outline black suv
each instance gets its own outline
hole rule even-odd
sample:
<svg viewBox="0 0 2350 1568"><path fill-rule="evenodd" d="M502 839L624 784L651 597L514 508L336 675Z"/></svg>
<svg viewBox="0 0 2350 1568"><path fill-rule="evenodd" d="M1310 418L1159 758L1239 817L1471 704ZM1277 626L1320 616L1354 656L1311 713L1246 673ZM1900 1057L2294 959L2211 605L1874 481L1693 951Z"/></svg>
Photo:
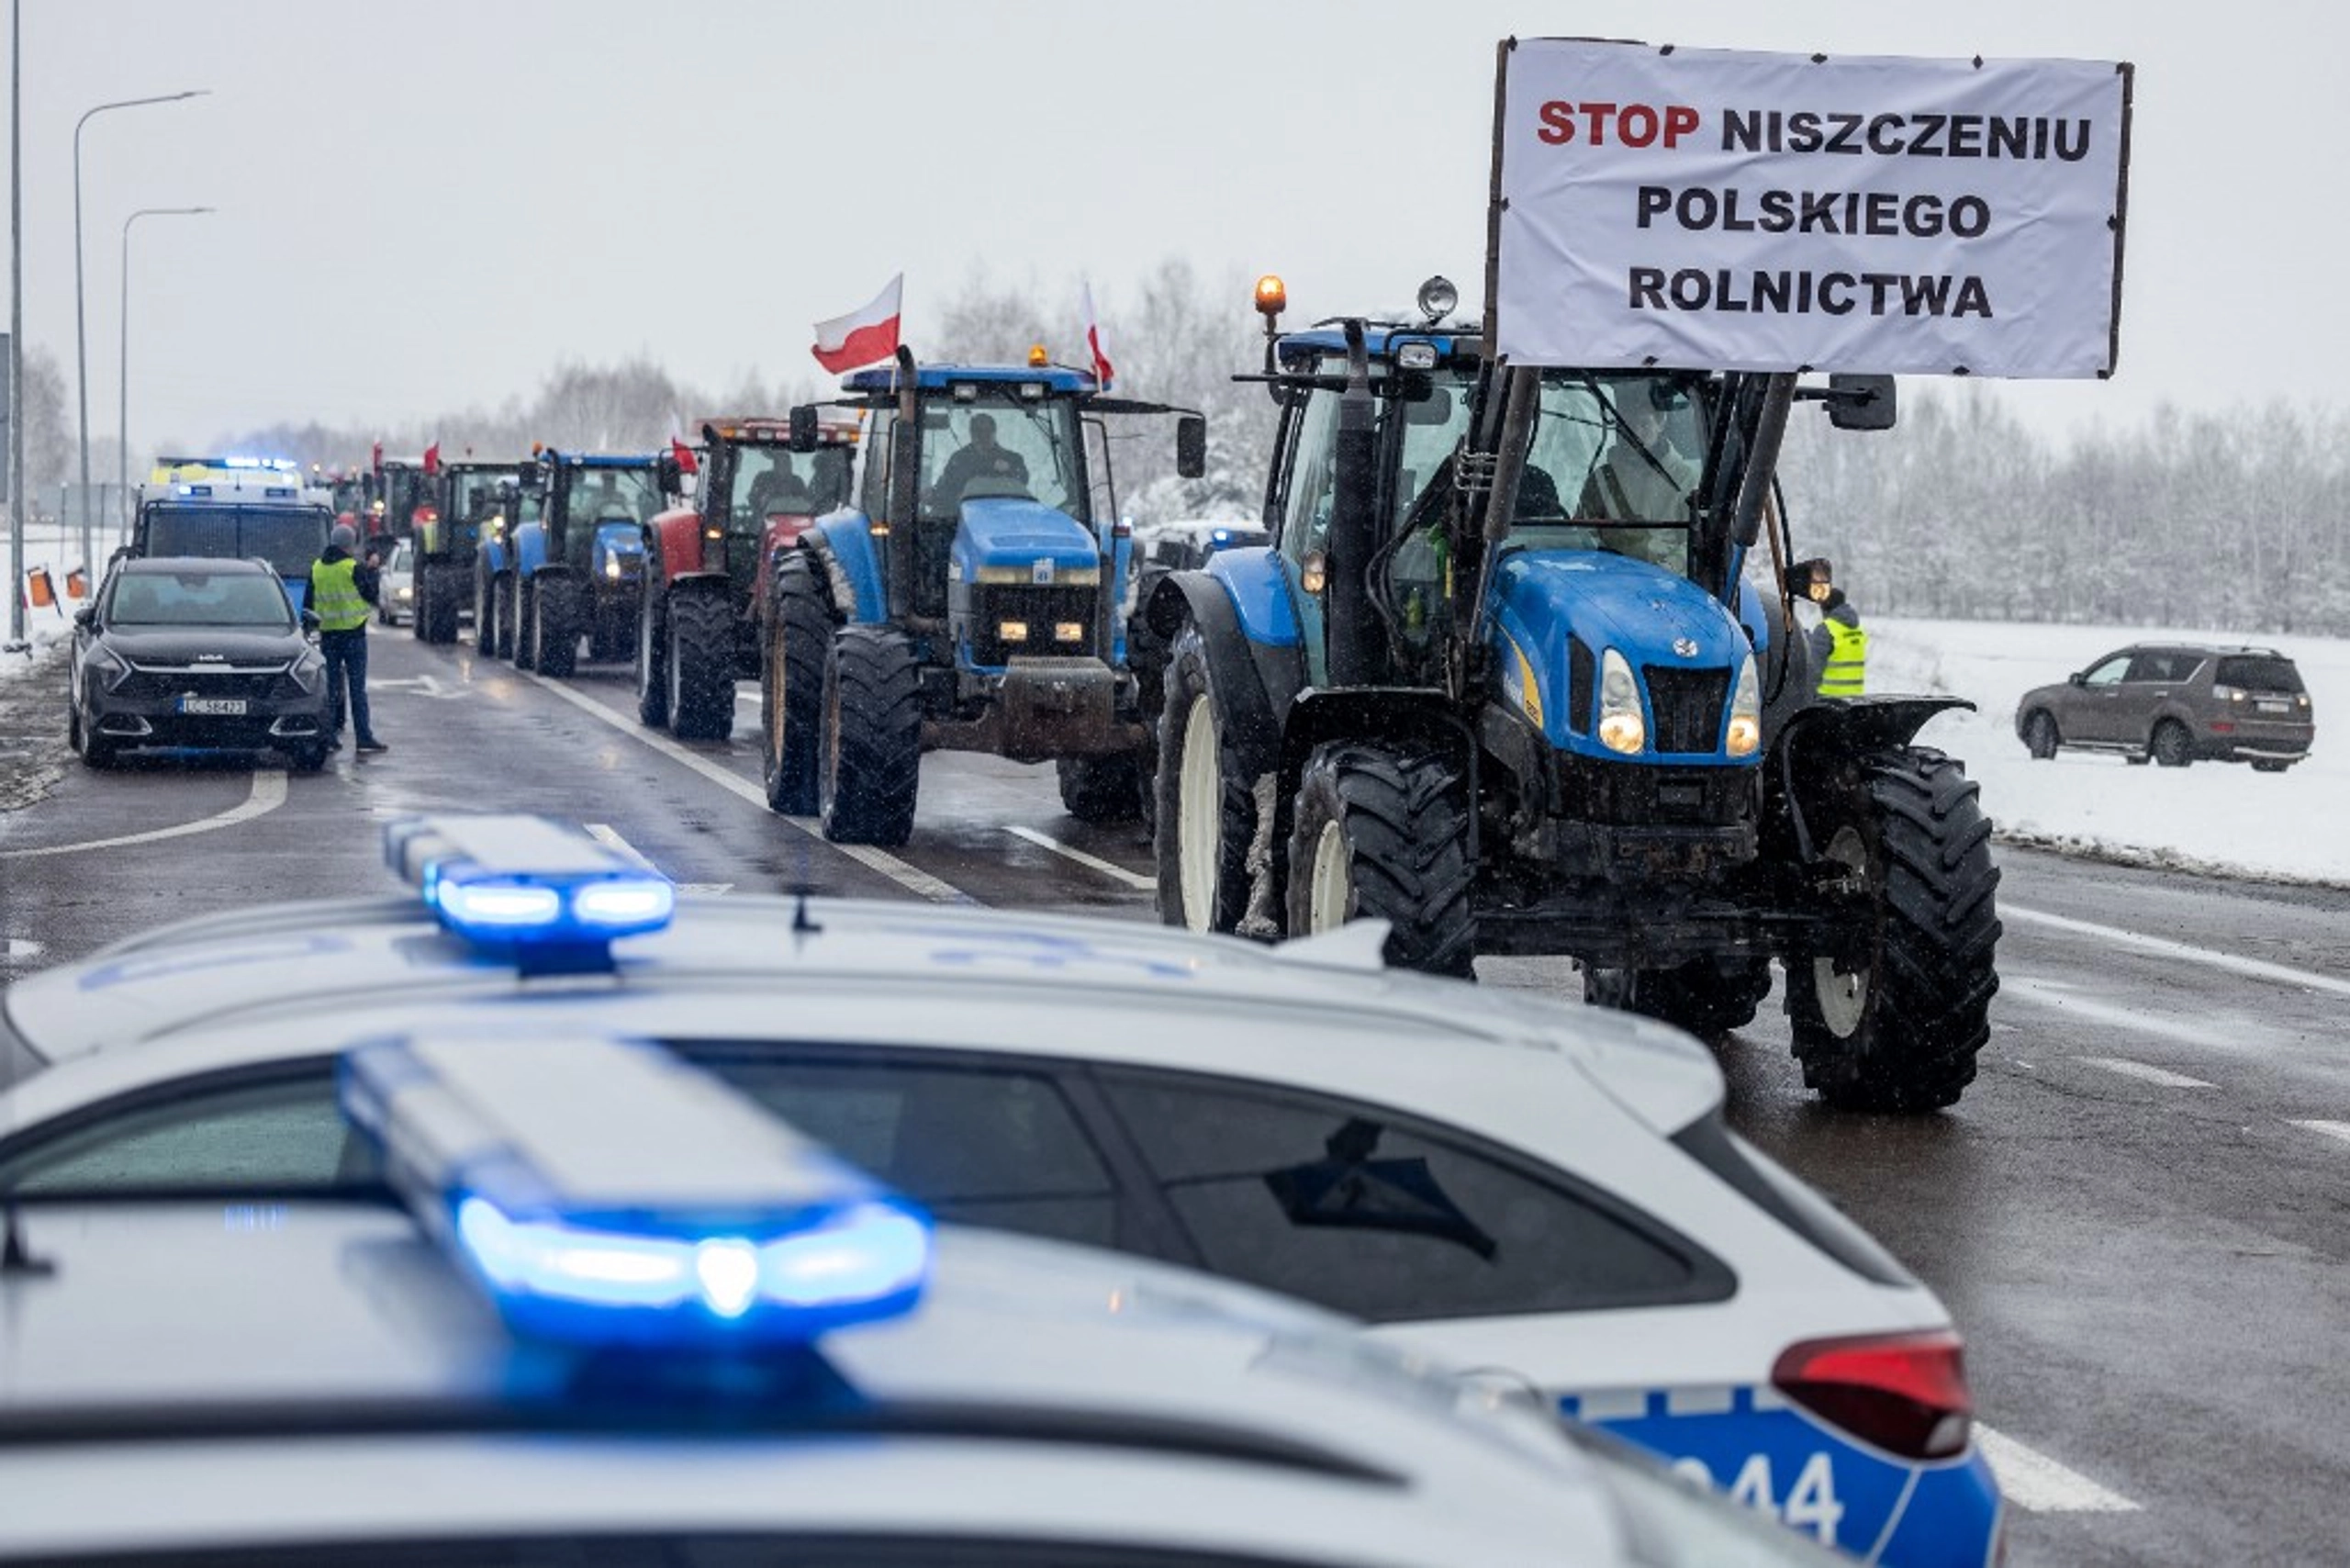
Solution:
<svg viewBox="0 0 2350 1568"><path fill-rule="evenodd" d="M2197 759L2246 761L2257 771L2280 772L2306 756L2313 737L2312 704L2292 659L2270 648L2148 643L2111 653L2060 684L2035 689L2020 700L2016 730L2035 758L2052 758L2062 746L2121 752L2133 764L2151 759L2166 767L2183 767Z"/></svg>

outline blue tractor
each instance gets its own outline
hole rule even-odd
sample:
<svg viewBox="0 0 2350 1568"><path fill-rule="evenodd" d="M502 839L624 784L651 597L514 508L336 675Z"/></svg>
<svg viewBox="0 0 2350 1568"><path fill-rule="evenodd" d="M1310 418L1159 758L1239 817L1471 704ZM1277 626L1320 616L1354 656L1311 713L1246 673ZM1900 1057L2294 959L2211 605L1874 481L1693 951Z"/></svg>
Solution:
<svg viewBox="0 0 2350 1568"><path fill-rule="evenodd" d="M583 637L593 660L623 660L633 653L643 569L645 524L662 509L667 454L595 455L544 450L524 467L513 525L481 553L476 599L490 618L480 644L522 668L562 679L573 674Z"/></svg>
<svg viewBox="0 0 2350 1568"><path fill-rule="evenodd" d="M860 465L850 504L809 526L775 564L763 616L763 746L768 801L779 812L819 814L827 837L844 843L901 845L912 831L922 752L946 748L1075 764L1080 798L1138 805L1149 734L1142 677L1129 661L1122 588L1132 567L1130 540L1117 519L1104 421L1112 416L1177 415L1177 469L1192 477L1204 470L1205 422L1192 411L1103 395L1088 374L1046 364L1038 350L1026 366L919 364L901 348L895 366L850 374L835 404L861 413ZM790 415L794 449L819 450L819 409L802 406Z"/></svg>
<svg viewBox="0 0 2350 1568"><path fill-rule="evenodd" d="M1431 279L1416 322L1345 321L1281 335L1281 289L1266 280L1266 381L1281 409L1262 548L1225 551L1159 585L1143 612L1169 645L1156 778L1158 911L1169 924L1270 936L1312 935L1361 916L1387 920L1390 961L1464 975L1477 953L1572 955L1590 998L1715 1036L1751 1021L1782 963L1795 1050L1811 1086L1836 1105L1914 1111L1953 1103L1973 1076L1998 979L1990 828L1960 764L1914 739L1950 698L1822 699L1788 599L1792 549L1773 473L1790 409L1817 400L1840 429L1885 429L1895 413L1891 377L1843 375L1809 388L1789 375L1517 368L1491 362L1475 324L1448 324L1451 286ZM1760 542L1777 569L1748 571Z"/></svg>
<svg viewBox="0 0 2350 1568"><path fill-rule="evenodd" d="M413 549L414 632L420 641L445 644L456 642L462 612L471 604L469 590L478 575L478 559L485 535L494 539L501 536L521 465L516 462L494 463L465 460L441 464L426 476L424 490L409 510Z"/></svg>

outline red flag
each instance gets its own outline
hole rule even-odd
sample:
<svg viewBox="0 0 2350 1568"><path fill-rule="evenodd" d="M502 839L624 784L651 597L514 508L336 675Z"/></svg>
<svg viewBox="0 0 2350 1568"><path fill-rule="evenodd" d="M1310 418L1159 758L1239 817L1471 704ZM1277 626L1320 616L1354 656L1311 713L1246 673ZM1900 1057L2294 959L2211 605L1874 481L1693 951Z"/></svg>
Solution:
<svg viewBox="0 0 2350 1568"><path fill-rule="evenodd" d="M422 470L425 475L430 476L437 475L440 469L440 447L437 440L425 449L422 457Z"/></svg>
<svg viewBox="0 0 2350 1568"><path fill-rule="evenodd" d="M1107 356L1091 295L1089 282L1081 282L1082 305L1085 322L1085 334L1098 389L1105 391L1111 387L1114 374L1113 366Z"/></svg>
<svg viewBox="0 0 2350 1568"><path fill-rule="evenodd" d="M816 323L812 354L829 373L838 374L892 357L899 346L902 279L901 273L870 302L849 314Z"/></svg>
<svg viewBox="0 0 2350 1568"><path fill-rule="evenodd" d="M698 461L693 452L681 437L673 434L671 438L672 452L680 472L687 475L698 474Z"/></svg>
<svg viewBox="0 0 2350 1568"><path fill-rule="evenodd" d="M383 443L378 440L374 442L372 449L371 465L374 472L380 475L382 469L383 454Z"/></svg>

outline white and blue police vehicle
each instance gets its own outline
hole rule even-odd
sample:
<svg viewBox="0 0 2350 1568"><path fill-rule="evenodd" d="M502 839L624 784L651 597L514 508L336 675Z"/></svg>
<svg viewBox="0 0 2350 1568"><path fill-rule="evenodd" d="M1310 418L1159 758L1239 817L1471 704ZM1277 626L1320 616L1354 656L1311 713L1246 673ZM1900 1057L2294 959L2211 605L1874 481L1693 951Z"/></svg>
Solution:
<svg viewBox="0 0 2350 1568"><path fill-rule="evenodd" d="M428 818L387 829L392 861L421 896L268 907L178 924L15 984L0 1005L0 1184L28 1201L149 1196L229 1185L331 1198L382 1180L378 1161L333 1111L333 1055L352 1032L628 1035L703 1067L945 1220L1125 1251L1279 1292L1364 1322L1371 1342L1462 1365L1505 1370L1569 1415L1640 1444L1684 1472L1868 1562L1976 1567L1998 1557L2002 1502L1977 1444L1959 1337L1936 1297L1813 1192L1726 1128L1720 1072L1702 1046L1661 1023L1382 968L1375 924L1270 947L1137 924L1003 911L753 897L680 898L586 835L532 818Z"/></svg>
<svg viewBox="0 0 2350 1568"><path fill-rule="evenodd" d="M134 524L127 550L131 556L200 556L265 560L280 577L297 612L308 605L310 566L328 545L334 521L328 492L311 484L292 460L240 455L172 456L161 459L149 483L140 487Z"/></svg>
<svg viewBox="0 0 2350 1568"><path fill-rule="evenodd" d="M735 1563L1355 1568L1360 1565L1801 1563L1829 1560L1813 1545L1555 1419L1519 1390L1449 1376L1304 1306L1132 1257L939 1223L666 1049L555 1030L390 1034L336 1057L338 1124L373 1151L376 1191L325 1196L220 1187L103 1202L28 1196L9 1208L0 1276L0 1433L8 1482L0 1560L113 1564ZM560 890L449 876L436 886L457 926L557 930L575 950L654 918L666 888L588 874Z"/></svg>

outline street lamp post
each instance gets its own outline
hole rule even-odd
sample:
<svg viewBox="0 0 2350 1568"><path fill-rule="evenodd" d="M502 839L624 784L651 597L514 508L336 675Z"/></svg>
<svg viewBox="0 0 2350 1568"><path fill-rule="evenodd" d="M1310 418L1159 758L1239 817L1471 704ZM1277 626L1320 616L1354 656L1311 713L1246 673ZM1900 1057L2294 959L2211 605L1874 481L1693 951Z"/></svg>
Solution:
<svg viewBox="0 0 2350 1568"><path fill-rule="evenodd" d="M84 569L93 566L91 510L89 501L90 473L87 393L87 367L83 256L81 155L83 129L92 117L111 110L180 101L205 95L209 90L187 90L180 93L106 103L86 110L76 122L73 142L78 426L79 463L83 501L81 540Z"/></svg>
<svg viewBox="0 0 2350 1568"><path fill-rule="evenodd" d="M129 278L129 245L131 228L139 218L151 216L189 216L212 213L215 209L207 207L163 208L156 207L136 209L126 218L122 227L121 266L121 297L119 317L118 409L118 504L122 507L126 538L129 522L128 452L129 448L128 405L128 358ZM86 512L87 480L85 476L85 557L87 554Z"/></svg>

